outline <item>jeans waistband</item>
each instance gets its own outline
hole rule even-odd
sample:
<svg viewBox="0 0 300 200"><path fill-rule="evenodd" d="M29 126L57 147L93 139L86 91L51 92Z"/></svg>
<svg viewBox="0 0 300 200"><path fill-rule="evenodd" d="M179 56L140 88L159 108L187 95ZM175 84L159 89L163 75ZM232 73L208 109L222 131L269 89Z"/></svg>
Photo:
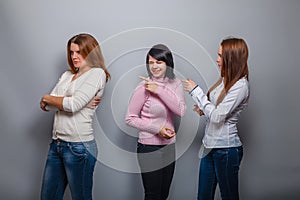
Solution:
<svg viewBox="0 0 300 200"><path fill-rule="evenodd" d="M72 145L81 144L90 144L95 143L95 140L88 141L78 142L69 142L62 140L58 138L56 139L52 139L52 142L56 144Z"/></svg>

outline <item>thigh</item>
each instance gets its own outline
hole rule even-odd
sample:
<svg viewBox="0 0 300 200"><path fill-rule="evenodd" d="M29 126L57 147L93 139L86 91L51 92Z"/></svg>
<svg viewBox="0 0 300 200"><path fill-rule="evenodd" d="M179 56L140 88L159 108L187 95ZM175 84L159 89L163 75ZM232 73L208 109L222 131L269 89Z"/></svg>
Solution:
<svg viewBox="0 0 300 200"><path fill-rule="evenodd" d="M41 193L41 199L43 200L62 199L67 184L67 180L63 161L59 151L60 150L58 146L53 142L50 145L50 146L47 159L43 177Z"/></svg>
<svg viewBox="0 0 300 200"><path fill-rule="evenodd" d="M147 145L138 143L137 150L138 164L139 162L140 169L142 173L150 172L158 170L163 168L164 165L163 160L163 153L160 149L162 148L156 145Z"/></svg>
<svg viewBox="0 0 300 200"><path fill-rule="evenodd" d="M215 169L213 157L213 153L211 150L210 152L206 154L202 159L201 157L199 174L198 193L198 200L213 200L217 183L215 171Z"/></svg>
<svg viewBox="0 0 300 200"><path fill-rule="evenodd" d="M162 162L163 158L163 154L160 147L155 145L148 145L140 144L139 142L137 149L139 166L140 166L143 185L144 188L145 200L161 200L161 191L163 176L163 164Z"/></svg>
<svg viewBox="0 0 300 200"><path fill-rule="evenodd" d="M238 186L238 182L239 176L238 178L240 164L243 154L243 148L241 147L232 147L234 148L229 148L219 149L215 155L214 155L216 171L218 181L222 198L222 199L226 200L227 199L239 199Z"/></svg>
<svg viewBox="0 0 300 200"><path fill-rule="evenodd" d="M64 157L64 161L66 168L66 172L71 193L73 200L77 200L78 199L83 200L88 199L92 199L93 174L96 161L97 151L97 146L95 142L82 143L69 143L65 150Z"/></svg>

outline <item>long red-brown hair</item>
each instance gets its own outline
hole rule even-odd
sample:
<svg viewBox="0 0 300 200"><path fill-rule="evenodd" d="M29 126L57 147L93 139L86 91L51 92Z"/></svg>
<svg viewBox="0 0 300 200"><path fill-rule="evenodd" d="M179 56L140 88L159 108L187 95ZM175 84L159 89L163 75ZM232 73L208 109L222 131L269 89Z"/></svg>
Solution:
<svg viewBox="0 0 300 200"><path fill-rule="evenodd" d="M111 76L110 75L110 74L106 68L103 55L102 54L100 46L95 38L89 34L84 33L73 36L71 39L70 38L67 44L67 53L68 63L70 67L71 72L75 74L76 72L77 74L77 69L73 64L71 56L71 51L70 49L71 43L77 44L78 45L80 50L80 54L82 55L86 62L88 66L93 67L98 67L103 69L106 75L106 82L108 81Z"/></svg>
<svg viewBox="0 0 300 200"><path fill-rule="evenodd" d="M248 66L247 62L248 58L248 48L246 43L243 39L237 38L227 38L229 39L224 39L221 43L222 50L221 61L222 62L221 75L220 79L209 89L208 94L220 84L222 83L222 79L224 83L224 87L219 96L216 105L218 105L224 98L229 90L237 81L243 77L246 77L247 81L248 80L249 76Z"/></svg>

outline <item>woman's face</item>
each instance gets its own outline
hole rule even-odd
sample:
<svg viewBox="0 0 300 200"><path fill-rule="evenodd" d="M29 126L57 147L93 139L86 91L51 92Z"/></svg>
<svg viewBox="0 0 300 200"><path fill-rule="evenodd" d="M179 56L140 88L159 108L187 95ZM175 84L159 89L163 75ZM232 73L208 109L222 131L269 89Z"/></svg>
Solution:
<svg viewBox="0 0 300 200"><path fill-rule="evenodd" d="M80 50L79 45L75 44L76 43L71 43L70 47L70 51L71 57L73 64L76 68L79 68L85 65L85 60L81 54L80 55Z"/></svg>
<svg viewBox="0 0 300 200"><path fill-rule="evenodd" d="M220 71L222 71L222 65L223 67L222 58L222 46L220 46L218 50L217 64L218 64Z"/></svg>
<svg viewBox="0 0 300 200"><path fill-rule="evenodd" d="M151 73L154 78L164 78L165 76L166 71L167 67L165 62L163 61L159 61L154 58L153 57L149 55L149 61L148 59L149 63L148 61L149 65L149 68Z"/></svg>

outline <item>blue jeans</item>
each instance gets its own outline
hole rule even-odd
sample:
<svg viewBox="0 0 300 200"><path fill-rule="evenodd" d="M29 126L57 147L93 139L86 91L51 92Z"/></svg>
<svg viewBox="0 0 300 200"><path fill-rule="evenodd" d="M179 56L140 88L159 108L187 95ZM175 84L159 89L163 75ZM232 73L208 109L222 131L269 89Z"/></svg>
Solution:
<svg viewBox="0 0 300 200"><path fill-rule="evenodd" d="M147 145L139 143L137 149L139 165L142 173L141 173L144 189L144 200L166 200L169 195L169 191L173 176L175 167L175 144L165 145Z"/></svg>
<svg viewBox="0 0 300 200"><path fill-rule="evenodd" d="M73 200L88 200L92 199L93 174L97 156L97 146L95 141L83 142L67 142L60 140L53 140L50 147L44 171L41 194L41 200L62 200L66 186L69 184L69 186Z"/></svg>
<svg viewBox="0 0 300 200"><path fill-rule="evenodd" d="M206 149L204 152L205 156L201 159L199 176L198 195L198 200L213 200L215 193L216 185L219 184L222 200L239 200L238 183L238 175L240 163L242 159L243 155L243 150L242 146L239 147L224 148Z"/></svg>

